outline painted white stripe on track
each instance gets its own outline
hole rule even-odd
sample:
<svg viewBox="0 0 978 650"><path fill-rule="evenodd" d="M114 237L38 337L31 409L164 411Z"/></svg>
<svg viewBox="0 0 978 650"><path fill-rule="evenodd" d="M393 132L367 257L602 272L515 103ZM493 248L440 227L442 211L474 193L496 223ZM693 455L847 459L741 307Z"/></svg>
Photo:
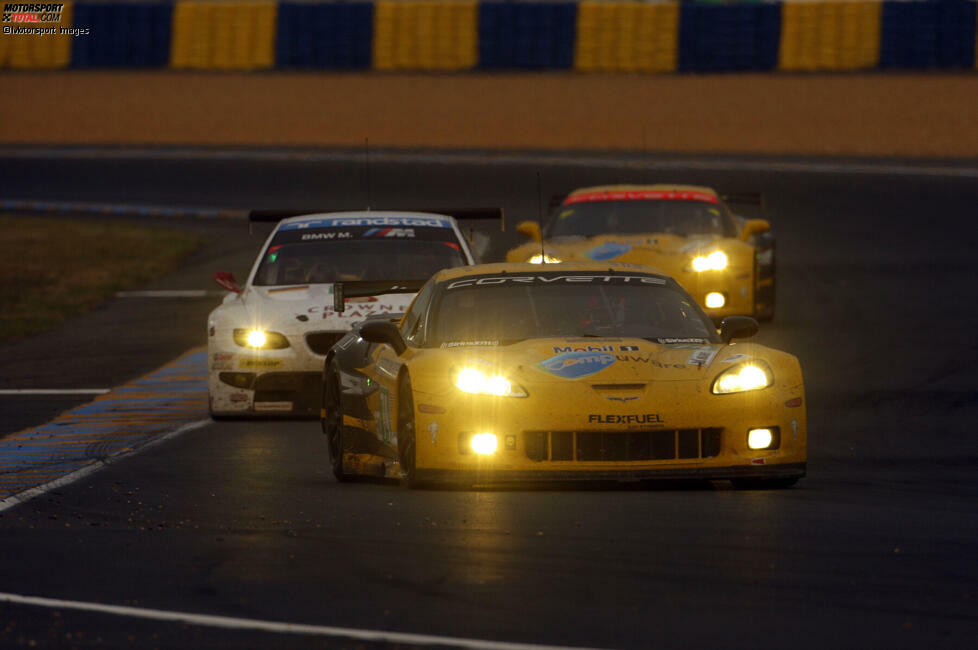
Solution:
<svg viewBox="0 0 978 650"><path fill-rule="evenodd" d="M236 630L250 630L274 633L347 638L373 642L418 645L426 647L437 646L459 647L474 650L598 650L593 648L516 643L441 636L292 623L191 613L47 598L0 592L0 602L54 609L67 609L94 612L106 614Z"/></svg>
<svg viewBox="0 0 978 650"><path fill-rule="evenodd" d="M109 393L112 390L108 388L100 388L98 389L0 389L0 395L96 395Z"/></svg>
<svg viewBox="0 0 978 650"><path fill-rule="evenodd" d="M161 435L138 447L109 456L103 460L93 460L92 463L52 481L23 491L0 500L0 512L4 511L29 501L34 498L75 482L114 463L142 452L155 446L185 433L212 423L212 419L208 418L186 424L168 433Z"/></svg>

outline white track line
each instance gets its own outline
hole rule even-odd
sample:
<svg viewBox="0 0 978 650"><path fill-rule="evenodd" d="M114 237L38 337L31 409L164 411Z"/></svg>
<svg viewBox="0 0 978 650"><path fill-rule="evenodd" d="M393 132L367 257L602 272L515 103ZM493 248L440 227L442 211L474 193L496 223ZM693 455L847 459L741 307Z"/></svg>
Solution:
<svg viewBox="0 0 978 650"><path fill-rule="evenodd" d="M196 290L146 290L144 291L121 291L116 293L114 297L121 298L201 298L215 296L224 296L228 292L220 291Z"/></svg>
<svg viewBox="0 0 978 650"><path fill-rule="evenodd" d="M97 389L0 389L0 395L96 395L109 393L112 390L108 388L99 388Z"/></svg>
<svg viewBox="0 0 978 650"><path fill-rule="evenodd" d="M90 464L54 480L18 493L0 500L0 512L27 502L36 497L75 482L106 467L119 461L132 456L185 433L212 423L212 419L208 418L186 424L170 432L153 439L148 442L128 451L123 451L102 460L95 460Z"/></svg>
<svg viewBox="0 0 978 650"><path fill-rule="evenodd" d="M424 647L445 646L468 648L474 650L598 650L593 648L515 643L441 636L303 624L200 614L76 601L45 598L0 592L0 602L57 609L69 609L211 627L239 630L252 630L275 633L350 638L359 640L385 643L419 645Z"/></svg>

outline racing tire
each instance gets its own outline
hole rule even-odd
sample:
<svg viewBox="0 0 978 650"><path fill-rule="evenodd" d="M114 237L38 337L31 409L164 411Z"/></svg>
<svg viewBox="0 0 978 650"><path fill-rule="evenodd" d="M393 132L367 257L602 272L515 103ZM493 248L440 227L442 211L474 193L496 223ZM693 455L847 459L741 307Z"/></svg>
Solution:
<svg viewBox="0 0 978 650"><path fill-rule="evenodd" d="M731 482L736 489L741 490L753 490L784 489L789 488L795 485L799 479L795 478L761 479L752 478L750 479L732 479Z"/></svg>
<svg viewBox="0 0 978 650"><path fill-rule="evenodd" d="M323 386L323 409L325 413L321 419L322 432L327 436L331 469L337 482L345 482L351 477L343 471L344 430L341 394L339 388L338 369L334 361L325 375Z"/></svg>
<svg viewBox="0 0 978 650"><path fill-rule="evenodd" d="M763 308L758 308L757 301L757 297L758 289L757 284L760 272L759 266L755 261L754 278L755 276L754 303L754 318L760 322L769 322L773 320L775 315L776 299L776 277L775 250L772 244L771 249L772 259L770 271L771 286L769 290L770 299Z"/></svg>
<svg viewBox="0 0 978 650"><path fill-rule="evenodd" d="M397 417L397 441L399 461L404 477L403 481L406 487L413 489L421 486L417 478L416 455L416 439L413 394L410 378L405 372L400 378L398 384Z"/></svg>

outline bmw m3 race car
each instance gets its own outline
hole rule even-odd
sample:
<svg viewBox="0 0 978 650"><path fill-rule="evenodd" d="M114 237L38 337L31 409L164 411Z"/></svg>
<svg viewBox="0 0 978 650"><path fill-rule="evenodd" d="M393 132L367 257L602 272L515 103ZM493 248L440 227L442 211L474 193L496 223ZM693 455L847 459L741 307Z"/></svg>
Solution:
<svg viewBox="0 0 978 650"><path fill-rule="evenodd" d="M320 412L322 367L325 354L355 323L371 315L402 312L411 301L411 295L362 296L341 313L333 309L333 284L339 280L350 284L395 278L426 279L438 269L473 264L474 260L468 244L455 219L441 214L369 211L302 215L281 220L267 239L243 287L239 286L229 272L217 272L214 279L229 292L222 305L210 312L208 326L209 402L212 417L263 414L303 415L314 417ZM485 211L500 219L500 210ZM490 214L475 215L471 209L466 216L485 217ZM282 214L272 213L271 220L278 220Z"/></svg>
<svg viewBox="0 0 978 650"><path fill-rule="evenodd" d="M746 219L732 214L714 190L705 187L674 185L620 185L583 188L571 192L557 208L542 233L539 224L531 221L520 223L516 229L534 240L510 251L506 260L513 262L616 261L646 265L672 276L703 305L714 320L730 315L751 315L761 320L773 319L775 303L775 273L774 242L766 219ZM759 195L739 195L754 202L759 202Z"/></svg>
<svg viewBox="0 0 978 650"><path fill-rule="evenodd" d="M323 428L328 437L333 471L339 481L356 474L404 478L408 484L442 483L480 484L530 480L730 479L740 486L787 487L805 475L807 458L806 413L802 373L796 356L750 342L732 343L757 332L757 321L743 316L726 318L719 330L675 279L631 264L574 262L557 265L497 264L442 270L428 280L402 318L376 317L363 321L325 357Z"/></svg>

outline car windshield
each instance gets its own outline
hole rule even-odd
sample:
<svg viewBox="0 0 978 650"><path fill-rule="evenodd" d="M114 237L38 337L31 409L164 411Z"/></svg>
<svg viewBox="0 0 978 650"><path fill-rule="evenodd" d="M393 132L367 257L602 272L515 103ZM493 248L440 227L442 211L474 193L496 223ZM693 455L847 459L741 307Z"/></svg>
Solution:
<svg viewBox="0 0 978 650"><path fill-rule="evenodd" d="M697 235L719 235L727 237L735 236L735 227L730 216L721 204L695 200L603 200L576 202L560 206L547 225L546 237L576 236L591 237L602 234L668 233L682 236Z"/></svg>
<svg viewBox="0 0 978 650"><path fill-rule="evenodd" d="M636 282L605 282L599 279L583 283L579 278L606 278L612 276L563 276L579 280L564 281L552 274L540 282L520 283L510 276L507 283L457 286L457 282L445 285L430 317L428 347L456 342L492 340L505 344L531 338L556 337L633 337L651 339L694 339L714 341L717 336L712 323L684 290L669 284L644 284Z"/></svg>
<svg viewBox="0 0 978 650"><path fill-rule="evenodd" d="M391 239L296 242L270 246L264 256L256 274L253 284L260 286L340 282L345 281L376 281L394 278L401 280L424 280L440 269L460 266L466 264L458 244L446 241Z"/></svg>

